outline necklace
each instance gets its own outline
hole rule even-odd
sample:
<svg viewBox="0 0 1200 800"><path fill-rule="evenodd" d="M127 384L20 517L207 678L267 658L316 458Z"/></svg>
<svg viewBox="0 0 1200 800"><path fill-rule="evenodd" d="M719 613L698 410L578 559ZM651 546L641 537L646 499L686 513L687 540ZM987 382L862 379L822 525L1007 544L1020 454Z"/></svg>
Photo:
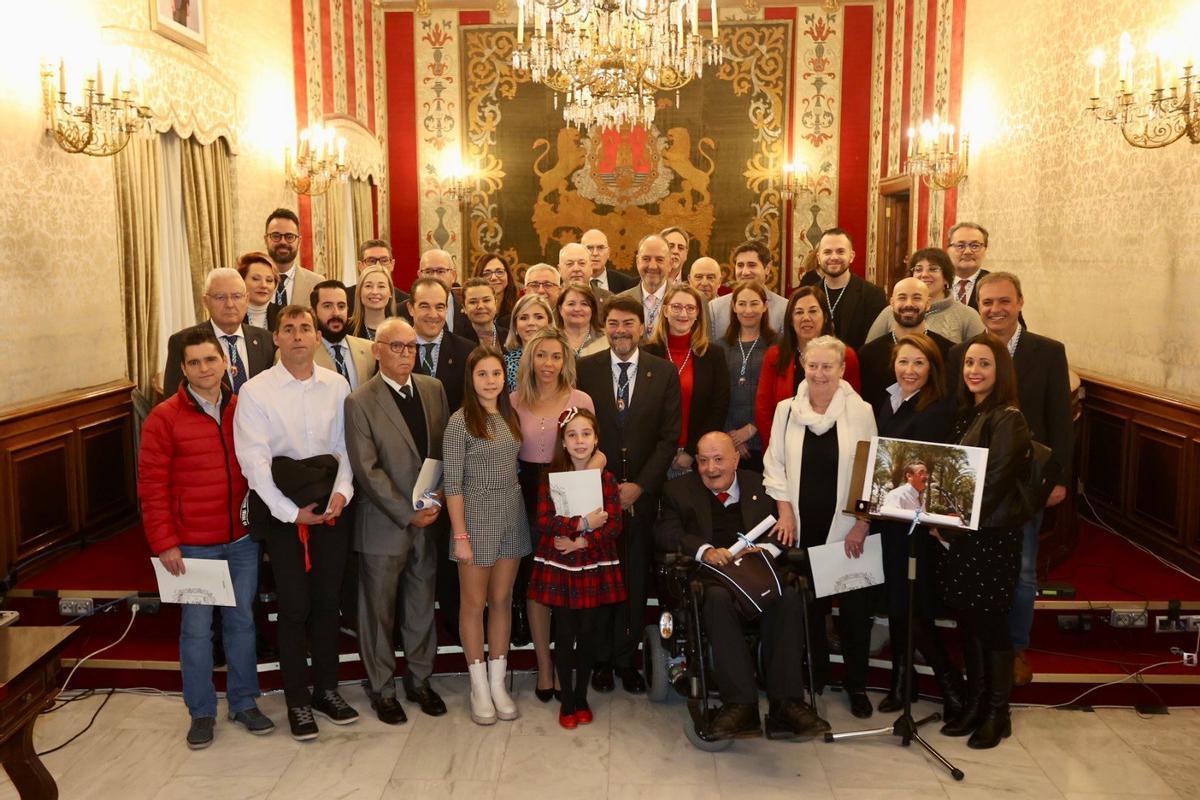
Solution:
<svg viewBox="0 0 1200 800"><path fill-rule="evenodd" d="M681 365L677 367L677 374L681 375L686 368L692 353L690 345L684 358ZM674 360L671 354L669 345L664 347L664 348L669 360L674 367Z"/></svg>
<svg viewBox="0 0 1200 800"><path fill-rule="evenodd" d="M593 341L594 333L590 327L588 328L586 336L579 346L574 351L576 356L579 357L583 349Z"/></svg>
<svg viewBox="0 0 1200 800"><path fill-rule="evenodd" d="M494 347L498 346L497 339L497 328L494 320L490 325L491 331L488 337L491 341L491 345ZM483 343L483 336L480 336L481 343Z"/></svg>
<svg viewBox="0 0 1200 800"><path fill-rule="evenodd" d="M759 341L760 337L756 336L752 343L749 351L745 351L742 346L742 342L739 338L738 344L741 355L741 365L739 373L738 385L743 386L747 384L747 380L745 376L747 368L748 361Z"/></svg>
<svg viewBox="0 0 1200 800"><path fill-rule="evenodd" d="M840 289L836 300L831 300L831 291L827 283L826 279L822 276L822 283L826 296L827 301L830 307L830 319L835 322L836 309L842 299L843 299L846 287L845 286Z"/></svg>

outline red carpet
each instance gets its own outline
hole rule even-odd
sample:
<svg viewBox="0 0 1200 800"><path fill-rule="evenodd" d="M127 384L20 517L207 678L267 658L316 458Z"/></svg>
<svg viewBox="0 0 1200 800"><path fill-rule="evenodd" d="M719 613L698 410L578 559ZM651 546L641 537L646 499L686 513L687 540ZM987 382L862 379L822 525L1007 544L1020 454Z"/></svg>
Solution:
<svg viewBox="0 0 1200 800"><path fill-rule="evenodd" d="M1080 537L1074 555L1046 576L1049 581L1065 581L1075 586L1078 600L1095 599L1103 600L1160 601L1172 600L1200 602L1200 582L1162 564L1154 556L1139 549L1126 540L1103 529L1088 520L1080 518L1079 527Z"/></svg>
<svg viewBox="0 0 1200 800"><path fill-rule="evenodd" d="M105 541L96 543L82 551L66 556L31 577L21 580L14 588L18 596L30 592L43 592L47 590L75 590L141 592L155 593L158 589L150 559L151 554L140 525L135 525Z"/></svg>

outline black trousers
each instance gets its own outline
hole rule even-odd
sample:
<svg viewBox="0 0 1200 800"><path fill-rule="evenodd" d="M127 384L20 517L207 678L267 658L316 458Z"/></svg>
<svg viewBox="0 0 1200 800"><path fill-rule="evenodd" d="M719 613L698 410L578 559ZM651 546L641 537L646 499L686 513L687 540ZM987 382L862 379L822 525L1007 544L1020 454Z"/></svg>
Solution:
<svg viewBox="0 0 1200 800"><path fill-rule="evenodd" d="M702 616L706 634L709 640L722 703L757 704L758 696L754 661L745 639L744 620L730 591L722 585L706 582ZM764 677L769 700L803 699L803 639L801 597L793 587L785 587L779 600L762 614L759 622L763 651Z"/></svg>
<svg viewBox="0 0 1200 800"><path fill-rule="evenodd" d="M279 657L286 702L289 707L311 705L306 655L312 654L312 685L317 691L334 690L338 687L338 654L339 618L343 580L351 542L350 531L344 514L334 526L311 526L308 547L312 570L305 572L304 551L295 526L272 521L261 539L269 554L274 574L279 610L277 628Z"/></svg>
<svg viewBox="0 0 1200 800"><path fill-rule="evenodd" d="M843 688L847 691L862 691L866 688L872 620L871 611L874 598L872 587L816 599L811 605L809 611L809 637L814 674L815 690L820 691L828 684L830 675L829 648L825 619L831 612L834 598L838 601L839 613L836 619L836 627L840 638L844 665Z"/></svg>
<svg viewBox="0 0 1200 800"><path fill-rule="evenodd" d="M600 638L611 629L612 606L601 606L593 609L574 609L559 607L553 608L553 619L555 650L555 668L559 680L563 707L569 713L582 708L587 708L587 693L597 645Z"/></svg>
<svg viewBox="0 0 1200 800"><path fill-rule="evenodd" d="M658 498L643 496L635 505L635 513L624 512L622 533L617 543L620 562L627 593L627 601L615 607L609 635L601 638L597 653L597 661L610 664L619 669L632 667L644 630L653 554L653 530L657 515Z"/></svg>

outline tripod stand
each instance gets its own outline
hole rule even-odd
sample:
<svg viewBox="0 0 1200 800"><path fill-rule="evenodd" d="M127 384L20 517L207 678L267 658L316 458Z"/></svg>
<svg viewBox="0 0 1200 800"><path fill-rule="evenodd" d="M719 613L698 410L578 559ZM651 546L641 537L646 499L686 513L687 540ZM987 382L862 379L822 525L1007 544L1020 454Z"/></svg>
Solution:
<svg viewBox="0 0 1200 800"><path fill-rule="evenodd" d="M907 631L904 656L905 670L902 689L904 702L902 713L891 726L839 733L826 733L824 739L827 743L866 737L889 735L900 737L901 745L906 747L915 741L958 781L964 780L964 773L945 758L920 734L919 728L929 723L941 721L941 714L936 712L920 720L914 720L912 716L912 682L914 678L914 643L916 592L916 571L917 557L915 531L920 522L921 512L917 511L907 534L908 542L907 573L908 590Z"/></svg>

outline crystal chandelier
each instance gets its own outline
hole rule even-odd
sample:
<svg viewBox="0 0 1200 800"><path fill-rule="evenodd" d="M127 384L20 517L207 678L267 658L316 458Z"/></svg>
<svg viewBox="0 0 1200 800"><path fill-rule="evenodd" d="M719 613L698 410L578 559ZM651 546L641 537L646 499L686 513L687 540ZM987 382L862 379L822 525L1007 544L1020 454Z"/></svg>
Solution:
<svg viewBox="0 0 1200 800"><path fill-rule="evenodd" d="M316 124L300 132L294 159L290 147L285 147L285 176L289 186L297 193L309 196L320 196L337 180L345 180L348 170L345 157L346 139L337 136L335 129Z"/></svg>
<svg viewBox="0 0 1200 800"><path fill-rule="evenodd" d="M1133 43L1128 33L1122 33L1119 45L1118 81L1115 90L1106 98L1102 97L1101 72L1105 60L1103 50L1096 50L1091 60L1094 70L1092 95L1087 110L1091 111L1098 121L1117 125L1125 139L1133 147L1152 149L1164 147L1186 136L1191 143L1200 145L1200 75L1195 70L1195 57L1189 54L1181 65L1180 73L1170 81L1163 79L1171 72L1163 43L1155 47L1153 82L1143 81L1140 87L1135 81Z"/></svg>
<svg viewBox="0 0 1200 800"><path fill-rule="evenodd" d="M703 66L719 64L723 56L719 42L715 0L710 0L712 17L707 38L699 20L700 0L518 0L517 40L512 59L513 68L528 72L533 81L545 84L563 97L564 120L578 127L614 127L651 124L654 116L656 92L678 90L703 74Z"/></svg>
<svg viewBox="0 0 1200 800"><path fill-rule="evenodd" d="M925 120L918 129L909 128L908 132L909 146L905 169L906 174L920 178L930 190L944 190L956 187L967 177L969 149L968 137L964 134L958 134L953 126L940 119L936 112L931 121Z"/></svg>
<svg viewBox="0 0 1200 800"><path fill-rule="evenodd" d="M67 86L65 64L61 59L57 71L51 66L43 66L41 73L46 128L65 152L101 157L114 155L123 149L134 134L148 126L152 114L149 108L137 102L138 94L129 80L122 84L119 73L114 71L106 94L102 68L98 62L95 75L86 77L83 83L81 101L77 104L70 101Z"/></svg>

